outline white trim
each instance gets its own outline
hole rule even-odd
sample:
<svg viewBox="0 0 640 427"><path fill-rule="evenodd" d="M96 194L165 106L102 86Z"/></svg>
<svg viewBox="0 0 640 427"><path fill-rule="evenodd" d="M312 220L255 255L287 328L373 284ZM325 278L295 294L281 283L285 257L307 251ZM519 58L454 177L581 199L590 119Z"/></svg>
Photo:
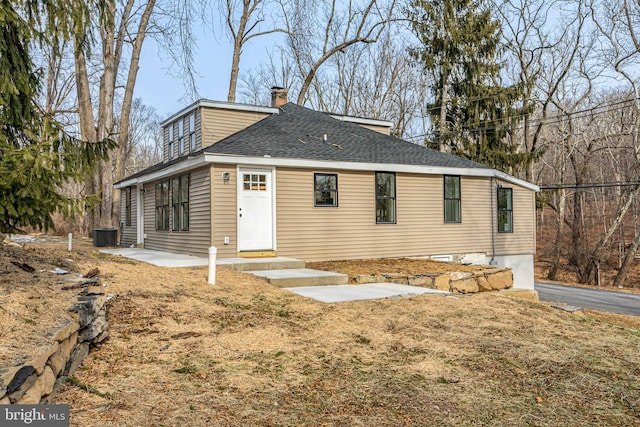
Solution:
<svg viewBox="0 0 640 427"><path fill-rule="evenodd" d="M277 114L280 108L259 106L247 104L230 103L226 102L206 100L207 99L201 99L184 108L170 116L159 124L163 127L180 117L200 107L205 107L229 110L243 111L256 112L270 114Z"/></svg>
<svg viewBox="0 0 640 427"><path fill-rule="evenodd" d="M144 190L142 184L136 184L137 211L137 226L136 244L144 244Z"/></svg>
<svg viewBox="0 0 640 427"><path fill-rule="evenodd" d="M210 163L233 164L242 164L253 167L260 166L314 168L336 170L380 171L437 175L453 175L487 177L495 177L500 179L534 191L539 191L539 186L490 168L461 168L395 164L375 163L342 162L330 161L287 158L257 157L252 157L236 155L224 155L209 153L205 153L205 160Z"/></svg>
<svg viewBox="0 0 640 427"><path fill-rule="evenodd" d="M114 188L118 189L137 184L145 183L157 180L171 175L178 174L184 171L191 170L204 165L207 163L206 157L199 155L196 157L189 157L186 161L182 161L163 169L134 178L133 178L114 184Z"/></svg>
<svg viewBox="0 0 640 427"><path fill-rule="evenodd" d="M340 121L351 122L360 124L378 126L390 128L393 126L393 122L389 121L366 118L363 118L352 116L337 115L331 114L331 117Z"/></svg>
<svg viewBox="0 0 640 427"><path fill-rule="evenodd" d="M237 155L224 155L204 152L204 156L200 155L191 158L155 172L115 184L114 188L119 189L136 184L149 182L199 167L209 163L232 164L240 164L250 167L268 167L272 169L276 167L290 167L313 168L332 170L385 171L389 172L437 175L452 175L486 177L493 177L537 192L541 189L536 185L491 168L462 168L376 163L342 162L291 158L253 157Z"/></svg>
<svg viewBox="0 0 640 427"><path fill-rule="evenodd" d="M248 164L236 164L236 180L237 184L236 193L236 206L235 211L238 216L238 207L240 194L243 184L241 172L242 169L252 171L263 171L268 172L271 176L270 182L271 186L271 233L272 231L271 240L271 244L272 248L270 250L277 251L277 245L276 214L276 167L267 167ZM236 221L236 251L242 251L239 247L239 237L240 233L239 228L240 226L239 221Z"/></svg>

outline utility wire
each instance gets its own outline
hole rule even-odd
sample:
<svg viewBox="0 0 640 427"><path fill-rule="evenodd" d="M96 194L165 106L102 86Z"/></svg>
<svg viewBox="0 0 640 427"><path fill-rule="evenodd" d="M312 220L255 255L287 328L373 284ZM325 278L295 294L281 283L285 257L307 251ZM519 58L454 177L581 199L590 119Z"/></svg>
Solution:
<svg viewBox="0 0 640 427"><path fill-rule="evenodd" d="M631 187L640 186L640 181L634 181L630 182L623 182L601 183L595 183L575 185L576 184L547 184L541 185L538 187L542 190L548 190L571 189L588 189L597 188L620 187Z"/></svg>
<svg viewBox="0 0 640 427"><path fill-rule="evenodd" d="M629 100L619 101L609 104L589 108L572 112L568 112L550 116L531 119L529 123L531 125L535 125L543 123L548 125L562 122L565 119L572 116L576 116L579 118L591 115L598 115L622 109L626 106L625 104L634 103L636 99L631 99ZM511 129L520 129L524 128L524 123L516 126L502 125L479 127L465 127L461 130L468 131L472 131L495 130L501 128L508 127ZM522 119L526 117L526 115L521 115L507 117L503 120L507 121L515 119ZM426 134L415 135L406 137L406 139L415 139L424 137L430 134L424 133ZM439 130L435 129L432 133L437 134ZM604 111L597 111L605 108L607 108ZM460 133L460 131L453 131L456 133ZM484 123L491 123L488 121Z"/></svg>

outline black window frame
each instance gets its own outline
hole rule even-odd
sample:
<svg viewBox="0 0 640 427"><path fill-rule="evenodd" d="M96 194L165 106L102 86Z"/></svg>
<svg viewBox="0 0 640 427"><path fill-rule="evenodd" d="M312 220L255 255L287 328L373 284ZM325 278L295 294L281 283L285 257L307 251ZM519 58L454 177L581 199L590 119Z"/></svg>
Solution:
<svg viewBox="0 0 640 427"><path fill-rule="evenodd" d="M155 188L155 199L156 231L169 231L169 225L170 188L170 181L167 179L156 183Z"/></svg>
<svg viewBox="0 0 640 427"><path fill-rule="evenodd" d="M190 174L184 174L186 175L175 176L170 179L171 185L170 193L171 195L171 231L189 231L189 225L190 221L189 216L189 203L190 181Z"/></svg>
<svg viewBox="0 0 640 427"><path fill-rule="evenodd" d="M180 199L179 195L180 189L180 176L176 176L171 178L171 184L170 188L171 196L171 227L172 231L180 231L180 216L179 211Z"/></svg>
<svg viewBox="0 0 640 427"><path fill-rule="evenodd" d="M397 201L396 172L375 172L375 210L376 224L397 224ZM393 195L381 195L379 192L380 185L378 183L378 177L381 175L389 175L393 177ZM386 203L392 201L391 218L382 218L379 207L381 202Z"/></svg>
<svg viewBox="0 0 640 427"><path fill-rule="evenodd" d="M130 227L132 224L132 205L131 207L132 199L131 201L132 195L131 196L132 191L132 187L126 187L125 192L125 226Z"/></svg>
<svg viewBox="0 0 640 427"><path fill-rule="evenodd" d="M443 217L444 223L451 224L460 223L462 222L461 195L461 177L458 175L443 175ZM455 178L457 181L457 198L454 194L453 198L449 195L447 183L451 178ZM456 206L455 218L451 219L451 214L449 206Z"/></svg>
<svg viewBox="0 0 640 427"><path fill-rule="evenodd" d="M189 214L190 178L190 174L180 176L180 188L179 192L180 196L180 227L181 231L189 231L190 221Z"/></svg>
<svg viewBox="0 0 640 427"><path fill-rule="evenodd" d="M339 207L338 196L338 173L314 173L314 207ZM335 189L318 188L318 183L319 185L318 179L320 177L335 178ZM321 200L334 200L333 204L326 204L318 203L319 195ZM323 198L320 193L333 193L333 197Z"/></svg>
<svg viewBox="0 0 640 427"><path fill-rule="evenodd" d="M173 158L174 144L174 136L173 123L169 125L168 130L168 158L171 159Z"/></svg>
<svg viewBox="0 0 640 427"><path fill-rule="evenodd" d="M503 187L499 186L497 189L496 199L497 213L497 227L498 233L513 233L514 226L513 211L513 189L509 187ZM501 193L508 194L509 196L508 198L509 202L506 207L501 207L501 199L500 197ZM501 225L506 223L501 219L505 214L508 215L508 219L509 229L507 230Z"/></svg>
<svg viewBox="0 0 640 427"><path fill-rule="evenodd" d="M178 156L182 156L185 152L184 139L184 120L181 118L178 122L178 152L179 150Z"/></svg>
<svg viewBox="0 0 640 427"><path fill-rule="evenodd" d="M195 113L191 113L189 117L189 139L190 151L192 152L196 150L195 126Z"/></svg>

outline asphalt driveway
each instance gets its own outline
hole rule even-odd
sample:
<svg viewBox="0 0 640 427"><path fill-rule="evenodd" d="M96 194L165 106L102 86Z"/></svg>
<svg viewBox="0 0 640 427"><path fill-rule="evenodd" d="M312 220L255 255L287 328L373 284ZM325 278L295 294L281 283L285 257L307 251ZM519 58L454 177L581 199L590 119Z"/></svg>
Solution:
<svg viewBox="0 0 640 427"><path fill-rule="evenodd" d="M596 289L584 288L553 284L536 282L535 287L539 295L540 301L549 302L562 303L582 308L586 308L615 313L640 316L640 295Z"/></svg>

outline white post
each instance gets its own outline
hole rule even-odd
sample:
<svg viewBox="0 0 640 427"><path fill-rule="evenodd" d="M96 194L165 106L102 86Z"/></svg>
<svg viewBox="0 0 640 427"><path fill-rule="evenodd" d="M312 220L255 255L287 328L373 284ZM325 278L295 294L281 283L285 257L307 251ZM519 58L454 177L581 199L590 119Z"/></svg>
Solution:
<svg viewBox="0 0 640 427"><path fill-rule="evenodd" d="M68 251L71 252L72 250L72 233L68 233Z"/></svg>
<svg viewBox="0 0 640 427"><path fill-rule="evenodd" d="M217 248L215 247L209 247L208 254L209 252L209 262L208 279L208 283L212 285L215 285L216 277L216 262Z"/></svg>

